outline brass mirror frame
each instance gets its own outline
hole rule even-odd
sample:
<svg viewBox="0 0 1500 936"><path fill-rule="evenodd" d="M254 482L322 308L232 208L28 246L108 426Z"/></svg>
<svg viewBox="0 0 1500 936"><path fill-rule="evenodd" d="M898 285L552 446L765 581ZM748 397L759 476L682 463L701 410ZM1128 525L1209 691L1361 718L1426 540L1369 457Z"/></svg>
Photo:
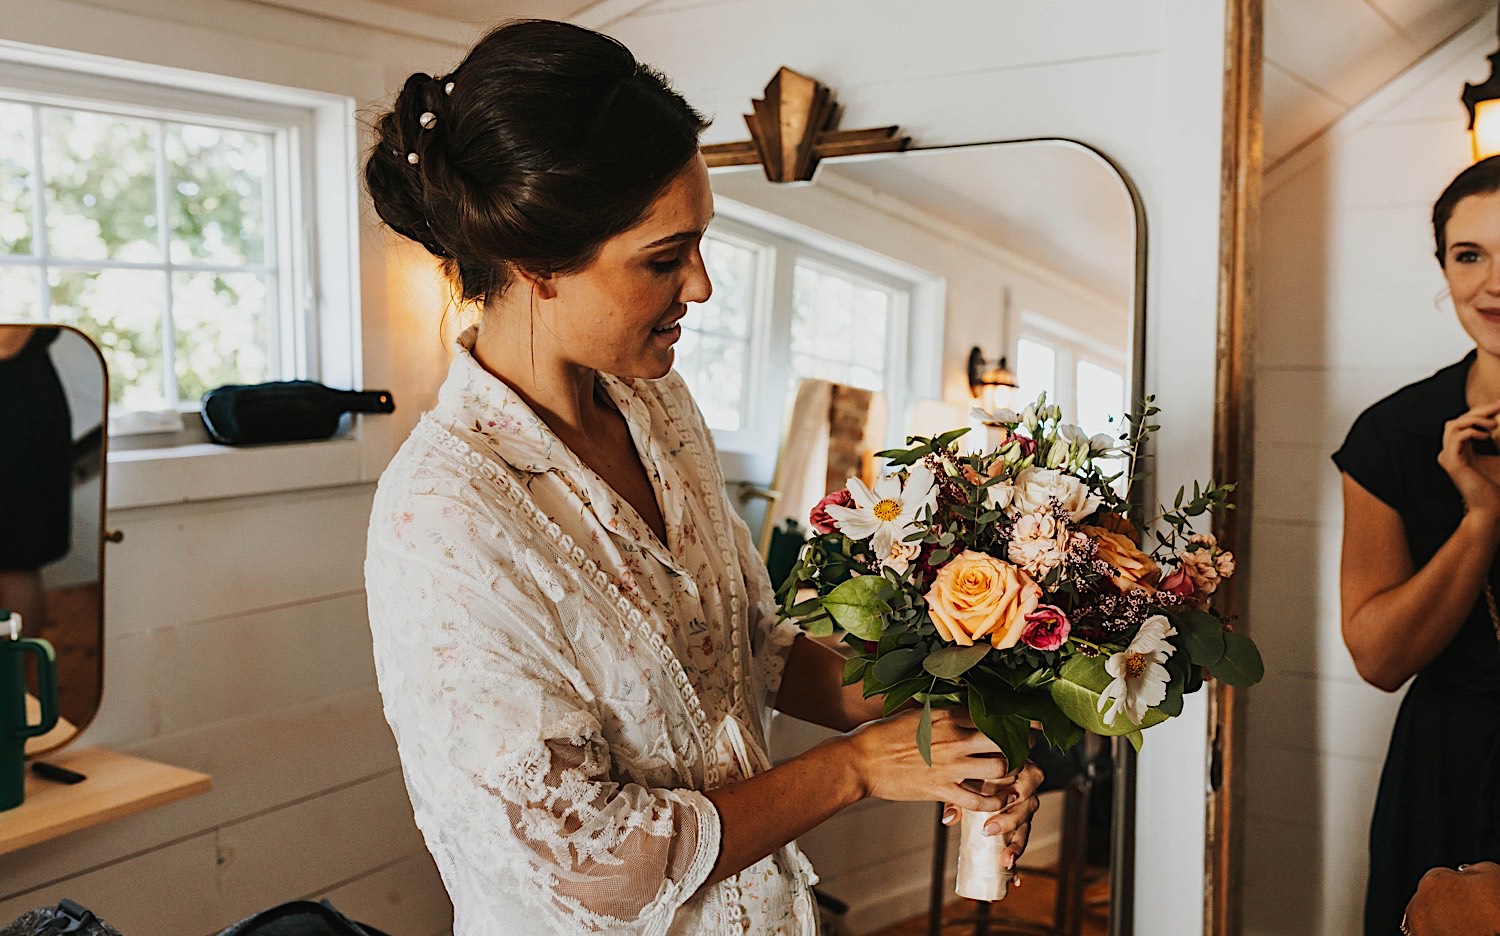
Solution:
<svg viewBox="0 0 1500 936"><path fill-rule="evenodd" d="M1146 357L1145 330L1147 319L1148 226L1144 203L1138 188L1127 171L1106 153L1084 141L1066 137L1028 137L930 145L903 145L880 151L892 156L954 149L1021 144L1062 144L1088 152L1117 177L1128 196L1135 221L1134 272L1131 295L1130 391L1134 416L1140 417L1146 392L1145 369ZM1114 825L1110 846L1110 903L1108 936L1132 936L1134 929L1134 895L1136 751L1124 738L1113 738L1111 747L1115 772L1113 794ZM1155 473L1148 470L1134 492L1133 505L1139 509L1155 497ZM753 164L757 161L737 151L736 158L711 162L710 176L717 171ZM833 154L821 158L817 165L849 159L869 159L869 155ZM816 181L816 168L808 180L776 180L768 177L768 184ZM738 150L746 144L728 144Z"/></svg>
<svg viewBox="0 0 1500 936"><path fill-rule="evenodd" d="M1263 57L1263 0L1225 0L1225 80L1223 98L1218 319L1213 456L1213 477L1220 483L1235 483L1236 510L1216 517L1212 531L1237 556L1239 569L1216 599L1227 619L1240 613L1251 564L1253 420L1251 317L1254 311L1262 167L1261 77ZM1240 819L1245 813L1244 771L1238 768L1245 734L1245 694L1218 682L1210 683L1208 723L1210 760L1206 823L1204 936L1237 936L1243 930L1243 831ZM1251 633L1243 616L1237 617L1238 630Z"/></svg>
<svg viewBox="0 0 1500 936"><path fill-rule="evenodd" d="M102 380L103 419L101 423L99 533L96 546L99 590L99 611L96 624L97 632L98 663L94 688L96 702L87 718L73 723L76 730L67 738L51 746L28 752L26 758L32 760L64 748L82 736L95 719L103 703L105 659L105 621L106 561L105 548L108 542L117 541L118 534L112 534L107 530L108 494L108 454L109 442L108 421L110 393L110 378L109 369L97 342L79 328L64 323L0 320L0 327L15 326L72 332L82 339L98 361Z"/></svg>

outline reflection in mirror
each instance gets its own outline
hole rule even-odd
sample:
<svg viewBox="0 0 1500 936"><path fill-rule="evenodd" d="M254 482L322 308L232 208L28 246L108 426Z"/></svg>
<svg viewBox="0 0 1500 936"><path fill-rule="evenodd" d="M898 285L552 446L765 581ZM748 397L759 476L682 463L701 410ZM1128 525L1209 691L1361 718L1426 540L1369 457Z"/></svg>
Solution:
<svg viewBox="0 0 1500 936"><path fill-rule="evenodd" d="M1118 172L1092 149L1063 140L912 149L904 153L824 160L811 185L769 184L758 165L713 172L717 217L703 245L715 295L684 323L677 363L716 434L731 482L740 482L746 520L761 529L773 576L800 545L810 508L825 494L843 486L842 465L868 477L879 470L873 452L901 443L909 433L933 434L968 424L975 400L966 366L974 347L989 362L1003 357L1019 384L1009 405L1018 407L1044 393L1089 433L1117 432L1138 387L1137 216L1131 192ZM1009 898L991 909L996 928L1023 911L1054 932L1125 932L1125 912L1109 925L1111 879L1124 883L1128 868L1111 868L1111 848L1130 819L1112 806L1115 750L1104 739L1091 738L1066 754L1036 754L1049 774L1044 802L1023 867L1056 880L1061 899L1043 906ZM953 863L946 862L947 883L930 881L932 842L944 836L925 807L881 803L882 818L863 816L858 835L831 824L802 840L832 896L854 896L877 880L892 893L889 920L914 915L932 897L951 900ZM772 744L782 758L821 739L820 730L782 719ZM895 856L871 864L871 854Z"/></svg>
<svg viewBox="0 0 1500 936"><path fill-rule="evenodd" d="M91 720L99 704L102 685L103 566L102 535L107 378L102 357L93 342L75 329L50 325L0 325L0 532L0 607L20 613L24 636L47 639L56 650L59 721L55 730L26 742L28 756L57 748L68 741Z"/></svg>

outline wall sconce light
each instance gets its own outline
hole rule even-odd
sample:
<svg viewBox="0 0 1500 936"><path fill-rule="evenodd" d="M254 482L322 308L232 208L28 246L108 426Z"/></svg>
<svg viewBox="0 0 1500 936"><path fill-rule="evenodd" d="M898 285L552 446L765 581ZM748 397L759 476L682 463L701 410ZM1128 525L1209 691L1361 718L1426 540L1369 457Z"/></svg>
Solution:
<svg viewBox="0 0 1500 936"><path fill-rule="evenodd" d="M1500 50L1487 57L1491 68L1491 74L1484 83L1477 85L1465 83L1461 97L1468 114L1473 156L1475 162L1500 153Z"/></svg>
<svg viewBox="0 0 1500 936"><path fill-rule="evenodd" d="M967 364L967 376L971 393L985 409L1014 408L1018 384L1015 375L1007 366L1006 358L1002 356L997 359L987 359L979 347L971 348Z"/></svg>

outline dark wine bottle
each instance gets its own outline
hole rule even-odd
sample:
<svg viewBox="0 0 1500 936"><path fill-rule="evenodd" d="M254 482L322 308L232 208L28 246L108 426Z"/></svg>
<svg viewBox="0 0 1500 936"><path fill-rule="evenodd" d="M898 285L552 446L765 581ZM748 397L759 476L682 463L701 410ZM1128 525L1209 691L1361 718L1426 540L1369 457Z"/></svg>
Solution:
<svg viewBox="0 0 1500 936"><path fill-rule="evenodd" d="M238 445L327 439L337 433L344 413L390 413L396 407L389 391L337 390L313 381L298 380L247 385L229 385L210 390L202 399L202 419L214 443Z"/></svg>

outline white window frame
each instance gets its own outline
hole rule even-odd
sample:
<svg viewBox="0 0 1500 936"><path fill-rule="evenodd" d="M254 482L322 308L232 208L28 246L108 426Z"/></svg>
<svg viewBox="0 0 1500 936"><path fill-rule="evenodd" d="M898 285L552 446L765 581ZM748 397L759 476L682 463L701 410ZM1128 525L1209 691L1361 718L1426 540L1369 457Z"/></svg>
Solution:
<svg viewBox="0 0 1500 936"><path fill-rule="evenodd" d="M1049 401L1061 407L1066 422L1077 419L1077 370L1079 363L1085 361L1121 374L1124 379L1126 399L1122 400L1123 413L1130 413L1130 368L1127 354L1085 333L1032 310L1022 309L1014 337L1008 350L1011 361L1019 361L1019 341L1030 340L1047 346L1054 351L1054 398ZM1022 398L1016 402L1022 406L1033 401Z"/></svg>
<svg viewBox="0 0 1500 936"><path fill-rule="evenodd" d="M17 89L25 102L76 107L79 98L120 104L147 118L192 122L210 114L215 124L242 122L258 130L272 124L285 132L283 152L278 154L278 213L293 220L293 228L277 239L281 320L297 323L278 332L283 376L315 379L334 386L361 386L358 191L353 171L358 152L354 98L218 75L0 40L0 87ZM365 481L362 422L356 417L350 432L328 441L238 450L207 443L195 407L182 407L178 425L140 436L112 433L109 457L109 508L114 509L300 489Z"/></svg>
<svg viewBox="0 0 1500 936"><path fill-rule="evenodd" d="M881 285L898 293L887 328L883 394L888 408L886 445L903 441L907 409L914 400L940 396L945 282L937 275L751 206L720 196L709 234L756 247L763 252L747 379L747 419L739 431L713 430L727 478L763 481L772 478L781 437L791 378L791 326L795 268L799 259Z"/></svg>

